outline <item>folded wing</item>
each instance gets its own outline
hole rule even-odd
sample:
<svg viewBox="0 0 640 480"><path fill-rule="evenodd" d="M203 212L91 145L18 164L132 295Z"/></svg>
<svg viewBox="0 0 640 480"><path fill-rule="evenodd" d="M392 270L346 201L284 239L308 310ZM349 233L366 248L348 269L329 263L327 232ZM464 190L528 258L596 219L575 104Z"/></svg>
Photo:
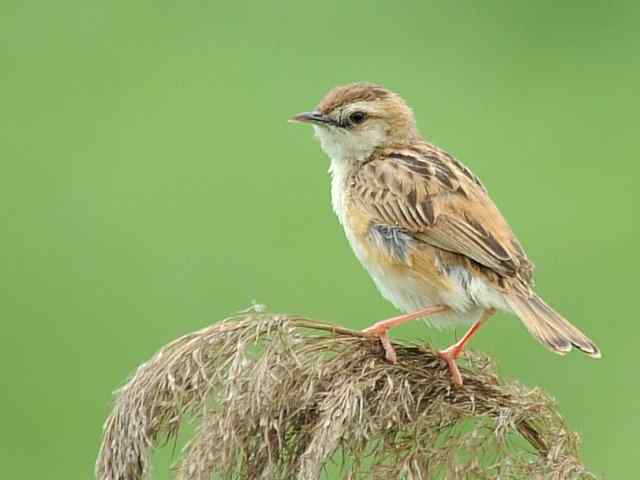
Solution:
<svg viewBox="0 0 640 480"><path fill-rule="evenodd" d="M517 277L522 285L528 287L532 282L533 267L508 224L487 193L483 185L465 166L445 152L430 144L423 143L410 147L386 148L376 152L354 177L353 193L355 201L379 223L400 228L417 240L449 252L460 254L489 269L501 277Z"/></svg>

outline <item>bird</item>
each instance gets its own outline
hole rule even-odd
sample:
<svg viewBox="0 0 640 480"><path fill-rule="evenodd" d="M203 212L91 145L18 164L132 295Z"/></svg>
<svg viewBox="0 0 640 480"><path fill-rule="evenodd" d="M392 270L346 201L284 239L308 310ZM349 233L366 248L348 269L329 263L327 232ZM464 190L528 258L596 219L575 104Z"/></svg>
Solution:
<svg viewBox="0 0 640 480"><path fill-rule="evenodd" d="M397 355L389 337L389 329L412 320L421 319L434 327L471 326L460 339L437 354L446 362L454 386L463 386L463 379L456 362L469 341L497 310L516 314L533 337L553 352L564 354L575 348L594 358L601 358L601 352L594 342L546 303L534 290L534 267L519 241L480 180L469 168L448 152L424 139L418 131L413 111L400 95L374 83L360 82L336 87L329 91L315 109L292 116L289 122L311 124L322 149L330 157L331 194L332 207L356 256L371 276L380 293L404 314L375 323L363 332L380 340L386 361L397 363Z"/></svg>

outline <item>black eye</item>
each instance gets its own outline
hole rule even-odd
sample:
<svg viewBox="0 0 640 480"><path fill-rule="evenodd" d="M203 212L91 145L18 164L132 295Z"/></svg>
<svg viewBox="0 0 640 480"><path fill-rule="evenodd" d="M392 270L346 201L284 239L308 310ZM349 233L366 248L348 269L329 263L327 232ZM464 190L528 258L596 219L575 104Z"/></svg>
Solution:
<svg viewBox="0 0 640 480"><path fill-rule="evenodd" d="M355 111L349 115L349 119L352 124L361 124L366 118L366 113L361 111Z"/></svg>

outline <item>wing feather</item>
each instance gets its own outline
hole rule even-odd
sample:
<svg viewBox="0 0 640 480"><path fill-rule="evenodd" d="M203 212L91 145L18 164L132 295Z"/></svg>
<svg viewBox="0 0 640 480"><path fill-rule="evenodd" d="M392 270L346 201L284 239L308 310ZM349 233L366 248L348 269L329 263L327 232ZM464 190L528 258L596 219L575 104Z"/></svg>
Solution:
<svg viewBox="0 0 640 480"><path fill-rule="evenodd" d="M410 146L388 147L376 152L354 177L353 199L374 218L379 225L395 226L419 241L449 252L460 254L491 270L502 277L519 276L527 286L531 283L533 267L506 221L490 198L481 182L470 170L449 154L430 144L420 143Z"/></svg>

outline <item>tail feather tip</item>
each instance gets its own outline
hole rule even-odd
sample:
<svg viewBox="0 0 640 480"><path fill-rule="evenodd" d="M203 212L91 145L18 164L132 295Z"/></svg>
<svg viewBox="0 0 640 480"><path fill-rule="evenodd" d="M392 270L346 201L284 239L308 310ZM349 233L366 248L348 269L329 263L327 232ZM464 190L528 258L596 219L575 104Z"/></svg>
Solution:
<svg viewBox="0 0 640 480"><path fill-rule="evenodd" d="M602 354L600 350L594 345L592 345L592 349L591 351L587 351L583 350L584 354L585 353L592 358L596 359L600 359L602 358Z"/></svg>
<svg viewBox="0 0 640 480"><path fill-rule="evenodd" d="M530 297L516 296L510 298L509 304L534 336L551 350L560 355L565 355L574 347L591 357L599 360L602 356L600 349L589 338L550 307L536 294Z"/></svg>

